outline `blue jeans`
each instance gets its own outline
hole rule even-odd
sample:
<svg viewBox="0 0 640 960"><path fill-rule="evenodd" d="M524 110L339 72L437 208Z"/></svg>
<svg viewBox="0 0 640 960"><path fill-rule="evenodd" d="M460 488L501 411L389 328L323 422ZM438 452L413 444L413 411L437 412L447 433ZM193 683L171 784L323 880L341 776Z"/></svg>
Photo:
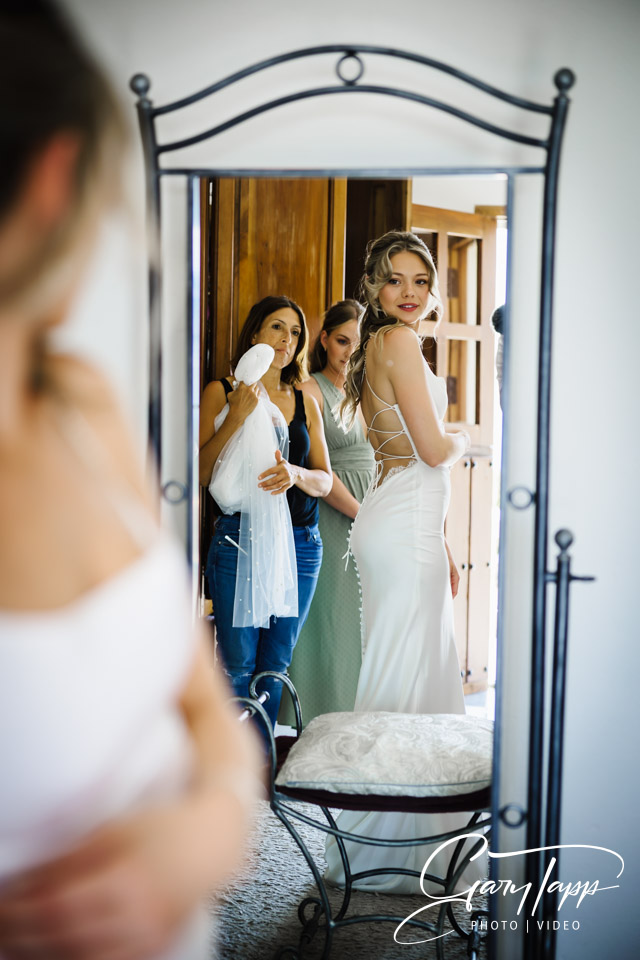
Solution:
<svg viewBox="0 0 640 960"><path fill-rule="evenodd" d="M301 629L307 617L316 586L322 559L322 542L317 524L310 527L293 527L296 556L298 595L298 617L271 617L268 628L232 627L236 577L237 548L224 537L239 541L239 517L224 515L218 519L207 558L206 573L213 603L218 649L226 673L236 696L248 696L250 680L256 674L268 669L286 674ZM281 684L272 677L261 683L259 690L268 690L269 696L265 708L274 729L282 693Z"/></svg>

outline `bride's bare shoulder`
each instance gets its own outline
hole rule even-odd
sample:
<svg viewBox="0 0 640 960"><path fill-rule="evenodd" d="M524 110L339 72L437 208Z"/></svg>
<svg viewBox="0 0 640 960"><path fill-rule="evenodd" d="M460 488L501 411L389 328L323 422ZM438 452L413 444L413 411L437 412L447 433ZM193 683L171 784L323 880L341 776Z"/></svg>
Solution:
<svg viewBox="0 0 640 960"><path fill-rule="evenodd" d="M74 354L51 354L46 361L46 378L51 386L52 394L80 408L85 412L115 412L119 405L113 388L104 374L97 366Z"/></svg>
<svg viewBox="0 0 640 960"><path fill-rule="evenodd" d="M394 350L405 349L415 347L419 348L420 342L419 338L414 330L406 324L401 326L395 326L390 330L385 332L383 339L383 347L389 350Z"/></svg>
<svg viewBox="0 0 640 960"><path fill-rule="evenodd" d="M69 354L58 354L48 357L46 367L52 402L58 404L64 416L65 409L82 415L116 471L135 485L141 492L146 491L143 475L144 451L135 443L130 424L115 390L103 372L96 366L82 358Z"/></svg>
<svg viewBox="0 0 640 960"><path fill-rule="evenodd" d="M372 361L376 365L382 363L388 365L412 354L420 354L420 340L414 331L406 325L394 326L391 330L385 331L383 335L378 337L376 342L367 345L367 362Z"/></svg>

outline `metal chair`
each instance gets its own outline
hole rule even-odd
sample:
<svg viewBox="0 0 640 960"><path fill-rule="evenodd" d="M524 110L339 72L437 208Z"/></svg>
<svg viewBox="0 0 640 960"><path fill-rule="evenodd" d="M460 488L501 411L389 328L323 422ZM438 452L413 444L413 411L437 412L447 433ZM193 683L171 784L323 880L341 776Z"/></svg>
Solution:
<svg viewBox="0 0 640 960"><path fill-rule="evenodd" d="M438 960L444 960L446 947L445 924L448 918L455 934L466 940L468 958L479 958L483 937L480 921L488 916L485 909L474 909L464 926L455 915L449 897L453 894L457 883L471 860L483 847L484 839L478 839L465 850L465 838L468 833L489 835L490 784L468 793L452 793L439 796L336 792L335 784L296 787L285 783L282 773L295 745L298 757L304 757L305 743L299 697L288 676L269 671L252 678L249 698L238 698L248 712L264 724L270 746L268 785L271 809L292 836L309 866L318 890L318 897L306 897L298 906L298 915L302 926L298 945L278 948L272 960L303 960L306 948L317 934L324 934L321 960L329 960L335 931L345 927L366 922L402 923L431 932ZM457 840L445 876L424 873L426 880L443 887L442 902L435 912L436 920L430 921L387 914L348 914L354 883L365 877L383 874L402 874L419 878L420 872L399 867L352 873L344 840L382 847L406 847ZM468 812L470 816L465 828L439 835L405 840L359 837L339 829L330 808L341 810L371 811L379 810L403 813L453 813ZM332 908L323 876L296 826L297 821L336 837L346 877L339 909ZM296 721L296 735L276 737L263 706L268 693L257 694L258 683L265 677L277 677L292 698ZM324 819L311 817L295 805L302 803L317 806ZM401 757L403 746L399 739L397 749ZM394 714L387 716L392 725Z"/></svg>

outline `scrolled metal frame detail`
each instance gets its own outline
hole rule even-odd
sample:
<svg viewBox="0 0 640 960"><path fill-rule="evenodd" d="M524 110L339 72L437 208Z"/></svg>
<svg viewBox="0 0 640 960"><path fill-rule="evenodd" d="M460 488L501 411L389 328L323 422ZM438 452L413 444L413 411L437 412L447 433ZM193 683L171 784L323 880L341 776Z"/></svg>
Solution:
<svg viewBox="0 0 640 960"><path fill-rule="evenodd" d="M543 843L542 792L544 757L545 648L548 527L551 335L552 331L555 234L560 153L569 102L568 93L576 80L571 70L562 68L553 76L557 92L551 104L542 104L507 93L452 66L420 54L383 46L355 44L332 44L295 50L254 63L191 95L156 107L149 97L151 82L144 74L135 74L130 83L135 95L145 161L149 243L149 351L150 377L148 419L150 447L161 464L162 399L161 394L162 350L161 333L160 178L181 175L189 180L189 267L190 271L188 348L191 394L195 395L197 325L194 305L193 268L198 252L194 247L198 176L280 176L283 171L203 169L195 166L160 167L160 158L219 135L263 113L302 100L319 97L363 93L403 99L448 114L498 137L543 150L546 155L544 165L525 167L414 169L286 170L288 176L411 176L440 173L508 173L508 204L511 209L514 173L541 173L544 179L537 419L536 489L530 491L535 517L532 647L532 690L529 726L530 738L529 783L527 805L527 846L538 847ZM192 136L164 143L158 141L157 120L225 90L247 78L290 62L324 55L338 55L334 67L338 82L296 91L255 106ZM448 75L496 100L549 118L548 137L541 138L498 126L455 105L427 96L417 90L361 82L365 68L364 56L405 61ZM536 935L526 941L526 960L541 957L542 941ZM187 450L193 450L196 428L193 416L188 424ZM540 878L540 860L529 862L530 878L536 884ZM360 68L353 77L346 76L344 66L353 61ZM498 782L499 748L495 750L494 783ZM187 534L188 543L194 543L193 523ZM505 383L505 402L508 406L509 383ZM506 326L508 339L508 304Z"/></svg>
<svg viewBox="0 0 640 960"><path fill-rule="evenodd" d="M348 51L337 62L335 70L338 77L345 85L350 86L354 85L360 80L364 73L364 63L358 54L352 51ZM341 65L349 61L354 61L358 64L359 72L352 78L344 77L341 71Z"/></svg>
<svg viewBox="0 0 640 960"><path fill-rule="evenodd" d="M186 484L176 480L170 480L162 485L162 495L166 502L175 505L180 504L188 498L188 489Z"/></svg>
<svg viewBox="0 0 640 960"><path fill-rule="evenodd" d="M499 814L500 821L507 827L511 829L517 829L523 825L527 819L527 812L517 804L513 803L509 803L500 809Z"/></svg>
<svg viewBox="0 0 640 960"><path fill-rule="evenodd" d="M520 485L512 488L508 491L507 500L510 506L514 509L520 511L526 510L535 503L536 499L535 492L524 486Z"/></svg>

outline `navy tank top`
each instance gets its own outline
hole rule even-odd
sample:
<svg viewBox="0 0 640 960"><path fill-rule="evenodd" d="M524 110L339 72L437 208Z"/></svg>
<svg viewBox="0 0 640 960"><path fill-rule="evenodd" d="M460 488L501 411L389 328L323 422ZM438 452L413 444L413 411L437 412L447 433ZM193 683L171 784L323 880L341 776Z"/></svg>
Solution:
<svg viewBox="0 0 640 960"><path fill-rule="evenodd" d="M309 464L310 441L304 405L304 394L299 390L294 388L295 404L295 414L289 425L289 461L293 464L307 468ZM318 521L319 513L318 498L310 496L294 485L286 493L293 526L314 526Z"/></svg>

